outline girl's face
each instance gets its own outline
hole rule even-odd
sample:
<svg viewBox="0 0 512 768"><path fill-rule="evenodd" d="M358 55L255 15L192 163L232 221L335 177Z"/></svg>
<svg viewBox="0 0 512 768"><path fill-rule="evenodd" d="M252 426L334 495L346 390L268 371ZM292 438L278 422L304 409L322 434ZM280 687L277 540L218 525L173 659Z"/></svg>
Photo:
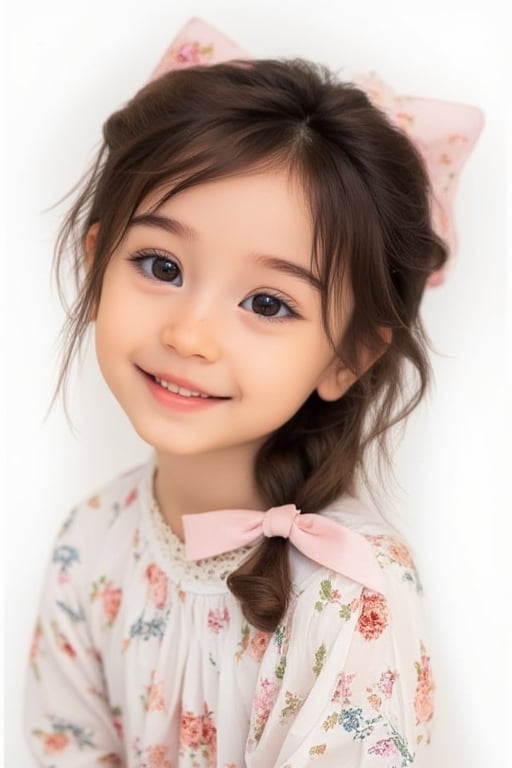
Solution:
<svg viewBox="0 0 512 768"><path fill-rule="evenodd" d="M320 293L311 272L312 232L307 206L298 188L284 172L268 171L206 183L178 194L149 215L157 197L144 201L107 267L96 317L96 348L100 367L107 383L142 438L159 450L169 454L189 455L253 445L255 451L268 436L290 418L315 389L324 400L337 399L355 379L336 359L322 327ZM88 251L93 251L97 229L92 227L87 238Z"/></svg>

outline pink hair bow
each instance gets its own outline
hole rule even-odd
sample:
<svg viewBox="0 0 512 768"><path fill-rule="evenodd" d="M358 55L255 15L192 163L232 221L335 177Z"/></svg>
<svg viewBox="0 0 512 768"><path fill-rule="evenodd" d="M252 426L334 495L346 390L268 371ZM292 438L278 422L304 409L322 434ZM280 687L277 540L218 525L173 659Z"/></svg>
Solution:
<svg viewBox="0 0 512 768"><path fill-rule="evenodd" d="M293 504L270 508L265 512L243 509L221 510L182 516L185 536L185 555L187 560L199 560L252 544L263 536L268 537L278 536L289 539L292 545L308 558L331 570L349 577L372 590L383 593L383 578L371 545L364 536L343 525L319 514L301 514Z"/></svg>
<svg viewBox="0 0 512 768"><path fill-rule="evenodd" d="M452 256L457 247L453 208L460 173L476 142L483 126L483 117L481 111L473 106L434 99L428 99L399 95L373 74L368 76L353 76L354 83L365 91L374 104L385 112L392 123L404 131L413 142L423 157L431 182L433 195L432 206L432 219L435 230L446 243ZM151 75L152 80L168 71L197 65L214 64L236 58L251 59L250 55L225 35L199 18L191 18L175 37ZM437 286L445 281L446 267L431 275L428 282L429 286Z"/></svg>

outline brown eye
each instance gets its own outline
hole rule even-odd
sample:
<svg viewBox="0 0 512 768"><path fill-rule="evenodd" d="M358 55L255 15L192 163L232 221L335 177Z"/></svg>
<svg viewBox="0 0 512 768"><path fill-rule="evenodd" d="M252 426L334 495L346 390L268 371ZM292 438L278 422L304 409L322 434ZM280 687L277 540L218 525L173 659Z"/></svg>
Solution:
<svg viewBox="0 0 512 768"><path fill-rule="evenodd" d="M179 274L179 268L174 262L169 259L159 257L151 259L151 272L152 276L159 280L168 281L173 282Z"/></svg>
<svg viewBox="0 0 512 768"><path fill-rule="evenodd" d="M299 313L291 302L291 300L269 293L258 293L251 296L241 303L242 307L259 316L268 318L269 320L284 321L291 318L299 317Z"/></svg>
<svg viewBox="0 0 512 768"><path fill-rule="evenodd" d="M281 301L272 296L263 294L256 294L252 299L251 306L254 312L267 316L274 316L278 314L283 305Z"/></svg>
<svg viewBox="0 0 512 768"><path fill-rule="evenodd" d="M146 255L140 254L135 256L131 259L135 264L136 268L146 277L163 282L169 282L175 284L181 285L182 281L181 272L179 266L170 257L157 255Z"/></svg>

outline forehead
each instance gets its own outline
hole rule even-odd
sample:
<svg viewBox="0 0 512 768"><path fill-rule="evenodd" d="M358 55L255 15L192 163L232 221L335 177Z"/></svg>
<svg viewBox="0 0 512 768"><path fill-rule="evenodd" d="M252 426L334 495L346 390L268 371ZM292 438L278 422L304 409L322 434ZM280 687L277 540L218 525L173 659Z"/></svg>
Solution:
<svg viewBox="0 0 512 768"><path fill-rule="evenodd" d="M178 179L171 179L154 190L143 199L137 209L137 213L144 212L154 212L166 206L170 209L189 210L194 216L194 209L200 209L202 203L207 201L209 206L219 210L227 206L234 212L241 213L248 209L252 210L253 215L268 215L274 206L279 205L277 216L281 214L298 218L304 220L305 224L310 225L309 206L301 184L289 171L276 169L265 171L255 169L189 186L182 190L174 191L182 181Z"/></svg>
<svg viewBox="0 0 512 768"><path fill-rule="evenodd" d="M313 234L309 209L301 188L287 172L267 171L226 177L188 187L174 192L177 183L171 183L154 191L141 202L134 216L135 222L148 214L157 215L170 222L169 232L193 245L197 243L212 249L225 246L241 253L253 251L274 253L285 258L311 264L313 247Z"/></svg>

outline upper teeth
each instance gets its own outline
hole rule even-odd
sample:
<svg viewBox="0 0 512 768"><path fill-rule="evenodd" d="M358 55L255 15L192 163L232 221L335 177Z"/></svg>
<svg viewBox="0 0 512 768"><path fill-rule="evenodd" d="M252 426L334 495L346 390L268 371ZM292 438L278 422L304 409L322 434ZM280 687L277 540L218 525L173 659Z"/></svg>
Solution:
<svg viewBox="0 0 512 768"><path fill-rule="evenodd" d="M155 375L155 380L162 386L170 391L183 396L190 397L197 397L208 398L209 395L187 389L179 386L171 382L157 378Z"/></svg>

